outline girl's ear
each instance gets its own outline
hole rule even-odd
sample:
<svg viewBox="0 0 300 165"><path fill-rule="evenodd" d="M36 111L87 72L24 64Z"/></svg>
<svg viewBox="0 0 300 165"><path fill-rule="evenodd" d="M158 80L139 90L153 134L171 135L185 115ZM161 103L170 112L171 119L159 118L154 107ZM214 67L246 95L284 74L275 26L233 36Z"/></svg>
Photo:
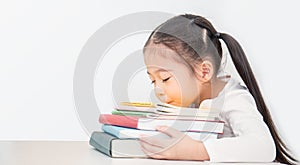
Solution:
<svg viewBox="0 0 300 165"><path fill-rule="evenodd" d="M213 65L210 61L206 60L203 61L195 67L196 75L198 79L202 82L208 82L212 79L214 71L213 69Z"/></svg>

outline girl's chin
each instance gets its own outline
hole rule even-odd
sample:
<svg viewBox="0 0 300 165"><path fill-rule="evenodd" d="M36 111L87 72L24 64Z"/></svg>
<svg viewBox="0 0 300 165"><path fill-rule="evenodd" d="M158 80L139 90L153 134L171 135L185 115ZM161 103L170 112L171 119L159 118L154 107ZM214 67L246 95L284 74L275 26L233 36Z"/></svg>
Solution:
<svg viewBox="0 0 300 165"><path fill-rule="evenodd" d="M182 105L181 103L173 102L166 102L164 103L168 104L179 107L187 107L196 108L197 106L198 105L194 103L189 105Z"/></svg>
<svg viewBox="0 0 300 165"><path fill-rule="evenodd" d="M170 102L165 102L168 104L175 106L182 107L181 103L173 102L174 101Z"/></svg>

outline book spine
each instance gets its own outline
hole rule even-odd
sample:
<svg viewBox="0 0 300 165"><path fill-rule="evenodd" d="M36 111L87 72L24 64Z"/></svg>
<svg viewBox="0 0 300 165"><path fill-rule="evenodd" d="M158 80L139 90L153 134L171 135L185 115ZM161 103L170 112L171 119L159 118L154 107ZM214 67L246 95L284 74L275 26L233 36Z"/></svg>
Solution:
<svg viewBox="0 0 300 165"><path fill-rule="evenodd" d="M109 156L109 157L116 158L145 158L147 157L143 151L141 149L140 142L136 139L119 139L111 135L104 132L93 132L89 142L89 144L102 153Z"/></svg>
<svg viewBox="0 0 300 165"><path fill-rule="evenodd" d="M204 132L220 133L222 134L223 132L224 122L220 121L205 121L195 120L197 121L189 120L160 120L145 118L141 118L134 116L123 116L107 114L102 114L99 119L100 123L118 126L121 126L130 128L134 128L144 130L156 130L156 126L163 125L167 126L172 127L180 131Z"/></svg>
<svg viewBox="0 0 300 165"><path fill-rule="evenodd" d="M89 142L89 144L102 153L103 153L111 157L112 157L111 150L111 141L116 138L103 132L93 132Z"/></svg>
<svg viewBox="0 0 300 165"><path fill-rule="evenodd" d="M102 130L107 133L117 137L118 138L120 138L120 131L122 130L118 129L118 126L107 125L105 124L103 125L102 126Z"/></svg>
<svg viewBox="0 0 300 165"><path fill-rule="evenodd" d="M139 119L139 117L133 116L125 116L115 115L105 114L101 114L99 120L100 123L114 125L126 127L133 128L137 128L138 123Z"/></svg>
<svg viewBox="0 0 300 165"><path fill-rule="evenodd" d="M120 106L113 108L117 110L132 111L147 112L153 112L157 109L156 108L150 107L141 107L127 106Z"/></svg>
<svg viewBox="0 0 300 165"><path fill-rule="evenodd" d="M129 116L137 116L146 117L149 113L150 115L150 112L146 112L132 111L127 111L117 110L113 110L112 113L114 115Z"/></svg>

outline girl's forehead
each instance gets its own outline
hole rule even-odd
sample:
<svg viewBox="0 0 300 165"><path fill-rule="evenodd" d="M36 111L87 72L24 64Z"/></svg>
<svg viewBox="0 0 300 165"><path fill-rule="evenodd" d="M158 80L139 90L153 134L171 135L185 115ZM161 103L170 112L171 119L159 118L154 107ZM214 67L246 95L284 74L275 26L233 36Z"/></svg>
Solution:
<svg viewBox="0 0 300 165"><path fill-rule="evenodd" d="M167 72L171 72L176 70L181 67L183 67L183 64L173 59L175 58L168 57L161 55L145 55L144 58L145 63L147 68L147 70L154 71L159 70L157 71L163 72L161 71Z"/></svg>
<svg viewBox="0 0 300 165"><path fill-rule="evenodd" d="M152 56L166 56L164 57L178 55L177 52L172 49L168 47L163 44L149 44L146 48L145 46L145 50L144 52L145 56L151 55Z"/></svg>
<svg viewBox="0 0 300 165"><path fill-rule="evenodd" d="M162 44L151 44L145 48L144 55L144 59L146 64L157 64L161 63L162 65L166 65L166 63L174 63L176 62L180 64L181 63L183 63L182 59L179 54L175 51Z"/></svg>
<svg viewBox="0 0 300 165"><path fill-rule="evenodd" d="M154 57L147 59L145 59L145 63L147 68L148 73L153 74L167 72L174 74L181 73L189 74L191 71L192 70L183 63L178 62L175 60L171 58L162 57L156 56L158 57Z"/></svg>
<svg viewBox="0 0 300 165"><path fill-rule="evenodd" d="M178 72L178 67L176 68L171 65L164 66L158 65L147 65L147 73L151 75L155 74L170 73Z"/></svg>
<svg viewBox="0 0 300 165"><path fill-rule="evenodd" d="M190 71L191 68L188 67L185 61L177 52L162 44L150 44L145 48L144 55L144 60L148 71L155 72L156 70L168 72L175 72L179 70L184 71Z"/></svg>

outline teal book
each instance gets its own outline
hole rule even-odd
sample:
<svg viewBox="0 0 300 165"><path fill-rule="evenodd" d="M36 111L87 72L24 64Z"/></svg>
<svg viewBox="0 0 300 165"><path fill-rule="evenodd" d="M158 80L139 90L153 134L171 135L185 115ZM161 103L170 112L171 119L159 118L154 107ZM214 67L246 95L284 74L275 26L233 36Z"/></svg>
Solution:
<svg viewBox="0 0 300 165"><path fill-rule="evenodd" d="M138 139L120 139L112 135L108 134L104 132L93 132L90 139L89 144L95 148L97 150L104 154L114 158L145 158L147 157L143 151L142 152L141 147Z"/></svg>
<svg viewBox="0 0 300 165"><path fill-rule="evenodd" d="M146 112L136 111L120 110L114 110L113 109L112 114L116 115L129 116L136 116L147 117L149 113L150 114L153 114L150 112Z"/></svg>

